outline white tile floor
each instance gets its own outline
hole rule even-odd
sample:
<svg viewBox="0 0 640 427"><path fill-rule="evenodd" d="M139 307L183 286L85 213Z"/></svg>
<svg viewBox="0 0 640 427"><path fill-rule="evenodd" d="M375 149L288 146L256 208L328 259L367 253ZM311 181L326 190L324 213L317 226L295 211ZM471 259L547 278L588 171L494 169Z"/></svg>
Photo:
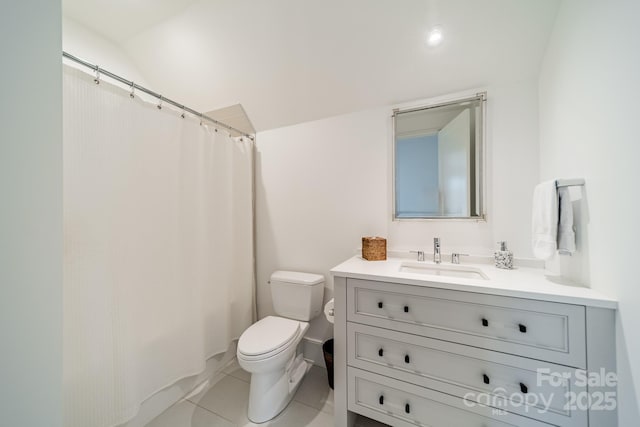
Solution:
<svg viewBox="0 0 640 427"><path fill-rule="evenodd" d="M304 379L292 401L279 416L267 423L255 424L248 420L246 413L248 404L250 375L241 369L235 360L223 372L214 378L211 387L192 397L176 404L152 421L146 427L247 427L251 426L270 427L334 427L333 406L333 391L328 386L325 369L313 366ZM358 420L358 425L364 427L377 427L385 425L363 418Z"/></svg>

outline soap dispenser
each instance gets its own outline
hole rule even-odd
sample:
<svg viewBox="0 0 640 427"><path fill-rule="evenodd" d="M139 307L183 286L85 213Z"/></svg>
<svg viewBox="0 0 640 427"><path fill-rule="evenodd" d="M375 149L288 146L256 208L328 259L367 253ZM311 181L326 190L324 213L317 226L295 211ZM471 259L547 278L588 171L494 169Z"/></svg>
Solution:
<svg viewBox="0 0 640 427"><path fill-rule="evenodd" d="M513 252L507 249L507 241L498 241L499 249L494 253L495 263L495 267L503 269L513 269Z"/></svg>

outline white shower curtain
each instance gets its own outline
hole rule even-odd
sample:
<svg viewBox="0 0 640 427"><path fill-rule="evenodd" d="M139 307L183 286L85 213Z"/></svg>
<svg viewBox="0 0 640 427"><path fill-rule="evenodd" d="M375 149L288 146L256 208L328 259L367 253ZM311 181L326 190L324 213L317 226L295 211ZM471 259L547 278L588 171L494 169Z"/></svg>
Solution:
<svg viewBox="0 0 640 427"><path fill-rule="evenodd" d="M134 417L145 398L183 378L203 371L206 359L221 352L251 324L254 310L252 187L253 142L230 138L227 132L210 129L192 117L180 118L180 112L129 96L128 91L103 81L99 86L84 72L64 66L64 189L65 241L64 342L65 427L92 427L115 426Z"/></svg>

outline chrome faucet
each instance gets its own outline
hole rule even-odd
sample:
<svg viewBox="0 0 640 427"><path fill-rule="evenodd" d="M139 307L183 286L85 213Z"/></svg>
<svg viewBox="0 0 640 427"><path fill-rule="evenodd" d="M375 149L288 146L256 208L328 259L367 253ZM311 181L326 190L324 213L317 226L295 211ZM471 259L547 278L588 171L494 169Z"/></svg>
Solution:
<svg viewBox="0 0 640 427"><path fill-rule="evenodd" d="M441 238L438 237L434 238L434 240L433 262L437 264L441 263L441 254L440 239Z"/></svg>
<svg viewBox="0 0 640 427"><path fill-rule="evenodd" d="M419 251L420 250L416 251L410 251L410 253L416 253L417 255L417 261L421 262L424 261L425 261L425 256L424 251Z"/></svg>
<svg viewBox="0 0 640 427"><path fill-rule="evenodd" d="M463 256L469 256L469 254L456 253L452 253L451 256L451 260L452 264L460 264L460 257Z"/></svg>

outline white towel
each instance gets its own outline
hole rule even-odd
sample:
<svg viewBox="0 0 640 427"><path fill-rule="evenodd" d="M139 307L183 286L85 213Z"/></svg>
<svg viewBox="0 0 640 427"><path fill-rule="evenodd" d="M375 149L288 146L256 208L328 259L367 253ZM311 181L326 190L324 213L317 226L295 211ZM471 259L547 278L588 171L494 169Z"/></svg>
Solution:
<svg viewBox="0 0 640 427"><path fill-rule="evenodd" d="M556 180L539 183L535 188L533 198L532 227L532 240L534 256L540 259L550 259L555 253L557 247L558 227L558 198L556 184Z"/></svg>
<svg viewBox="0 0 640 427"><path fill-rule="evenodd" d="M572 204L568 187L561 187L557 189L559 201L559 217L557 239L558 251L560 255L571 255L576 252L575 234L573 224L573 211Z"/></svg>

